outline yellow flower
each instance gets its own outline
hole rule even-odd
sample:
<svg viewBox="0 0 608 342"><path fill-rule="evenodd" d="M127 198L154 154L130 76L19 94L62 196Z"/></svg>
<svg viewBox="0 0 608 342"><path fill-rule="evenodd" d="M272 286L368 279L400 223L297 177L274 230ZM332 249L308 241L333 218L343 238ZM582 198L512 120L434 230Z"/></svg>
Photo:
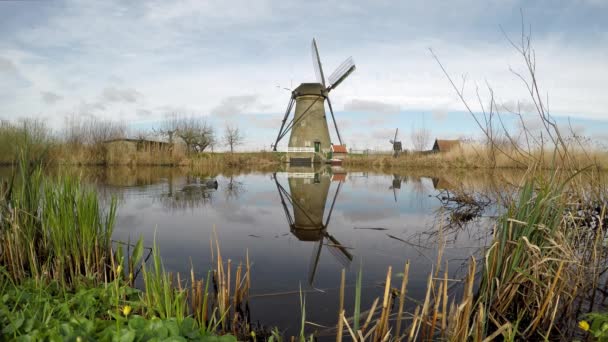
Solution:
<svg viewBox="0 0 608 342"><path fill-rule="evenodd" d="M124 316L128 316L131 313L132 309L129 305L127 305L123 307L122 312Z"/></svg>
<svg viewBox="0 0 608 342"><path fill-rule="evenodd" d="M250 335L254 338L256 337L256 335L254 331L251 331Z"/></svg>
<svg viewBox="0 0 608 342"><path fill-rule="evenodd" d="M590 327L589 323L587 321L583 320L578 323L579 328L580 328L585 331L588 331Z"/></svg>
<svg viewBox="0 0 608 342"><path fill-rule="evenodd" d="M116 274L122 274L122 272L123 268L122 265L119 265L117 268L116 272L118 273Z"/></svg>

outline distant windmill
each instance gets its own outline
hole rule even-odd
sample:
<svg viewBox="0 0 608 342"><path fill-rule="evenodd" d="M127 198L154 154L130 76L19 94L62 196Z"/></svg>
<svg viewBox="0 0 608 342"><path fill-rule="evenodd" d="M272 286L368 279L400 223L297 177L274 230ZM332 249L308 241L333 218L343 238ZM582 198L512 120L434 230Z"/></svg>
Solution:
<svg viewBox="0 0 608 342"><path fill-rule="evenodd" d="M347 58L329 77L329 84L326 83L315 38L312 42L312 58L318 83L303 83L293 90L275 142L272 146L275 152L279 141L291 131L288 146L289 162L293 164L308 164L320 161L317 154L323 155L330 151L331 144L324 104L326 99L340 145L343 143L328 94L347 78L356 69L352 57ZM288 123L288 119L295 103L295 113Z"/></svg>
<svg viewBox="0 0 608 342"><path fill-rule="evenodd" d="M393 156L396 157L397 157L402 150L402 143L401 141L397 141L398 129L398 127L395 132L394 139L388 141L392 144L393 150Z"/></svg>

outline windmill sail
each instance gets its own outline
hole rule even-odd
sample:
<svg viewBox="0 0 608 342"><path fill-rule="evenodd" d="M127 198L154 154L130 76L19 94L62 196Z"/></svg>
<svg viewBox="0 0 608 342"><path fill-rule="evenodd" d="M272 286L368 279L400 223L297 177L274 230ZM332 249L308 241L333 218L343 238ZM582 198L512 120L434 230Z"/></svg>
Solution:
<svg viewBox="0 0 608 342"><path fill-rule="evenodd" d="M315 40L313 37L312 46L312 59L314 68L318 83L321 83L325 88L325 80L321 63L317 45Z"/></svg>
<svg viewBox="0 0 608 342"><path fill-rule="evenodd" d="M330 75L329 79L330 87L328 88L334 89L352 73L356 69L353 58L349 57Z"/></svg>

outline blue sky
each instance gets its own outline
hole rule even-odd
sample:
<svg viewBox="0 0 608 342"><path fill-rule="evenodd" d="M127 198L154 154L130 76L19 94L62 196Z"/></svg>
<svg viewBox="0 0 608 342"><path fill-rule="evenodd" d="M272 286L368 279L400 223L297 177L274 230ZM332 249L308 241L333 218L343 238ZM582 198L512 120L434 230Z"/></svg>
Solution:
<svg viewBox="0 0 608 342"><path fill-rule="evenodd" d="M541 89L548 96L552 114L565 124L569 116L578 133L608 142L606 82L608 71L608 0L540 1L375 1L371 2L307 1L98 1L52 0L44 1L0 1L0 120L36 117L46 120L52 127L60 128L66 114L125 121L134 129L154 127L168 111L205 117L220 130L225 123L238 124L247 136L245 149L267 148L276 135L290 93L280 88L315 80L310 53L311 38L317 38L326 75L348 56L353 56L358 69L330 95L346 144L360 148L384 148L397 126L407 147L411 128L425 125L435 137L478 137L479 132L427 49L432 48L452 75L458 79L466 74L465 95L474 104L476 85L483 89L487 82L492 85L498 102L507 106L520 102L525 109L530 104L523 85L509 70L523 71L523 62L506 40L500 27L511 37L518 38L521 30L520 10L531 27Z"/></svg>

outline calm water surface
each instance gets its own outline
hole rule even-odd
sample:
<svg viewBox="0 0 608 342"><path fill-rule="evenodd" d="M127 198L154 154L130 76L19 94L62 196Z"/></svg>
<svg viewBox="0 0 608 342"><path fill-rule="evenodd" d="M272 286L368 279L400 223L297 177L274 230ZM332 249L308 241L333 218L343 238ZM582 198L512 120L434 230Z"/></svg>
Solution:
<svg viewBox="0 0 608 342"><path fill-rule="evenodd" d="M152 246L155 236L167 270L189 274L191 263L199 276L205 276L211 265L210 240L214 227L218 233L223 257L237 263L245 261L247 250L252 263L250 311L252 319L268 326L277 326L295 333L300 323L299 287L306 292L306 319L317 324L330 326L336 323L338 303L338 288L341 268L347 269L347 286L346 297L347 313L352 312L355 278L360 267L363 271L363 311L370 307L374 299L382 295L381 284L384 280L388 266L393 266L394 281L398 281L406 260L410 260L409 297L423 301L427 277L432 268L436 268L438 229L449 220L441 201L447 190L454 190L460 186L485 187L487 182L476 176L447 177L443 175L418 173L385 174L374 172L347 172L343 170L298 168L275 173L264 172L196 173L170 168L112 168L80 171L88 182L95 183L103 197L116 196L120 201L114 239L135 241L142 234L147 246ZM478 253L489 237L489 219L483 217L443 234L447 243L443 259L449 263L450 277L456 278L463 272L462 266L469 256Z"/></svg>

